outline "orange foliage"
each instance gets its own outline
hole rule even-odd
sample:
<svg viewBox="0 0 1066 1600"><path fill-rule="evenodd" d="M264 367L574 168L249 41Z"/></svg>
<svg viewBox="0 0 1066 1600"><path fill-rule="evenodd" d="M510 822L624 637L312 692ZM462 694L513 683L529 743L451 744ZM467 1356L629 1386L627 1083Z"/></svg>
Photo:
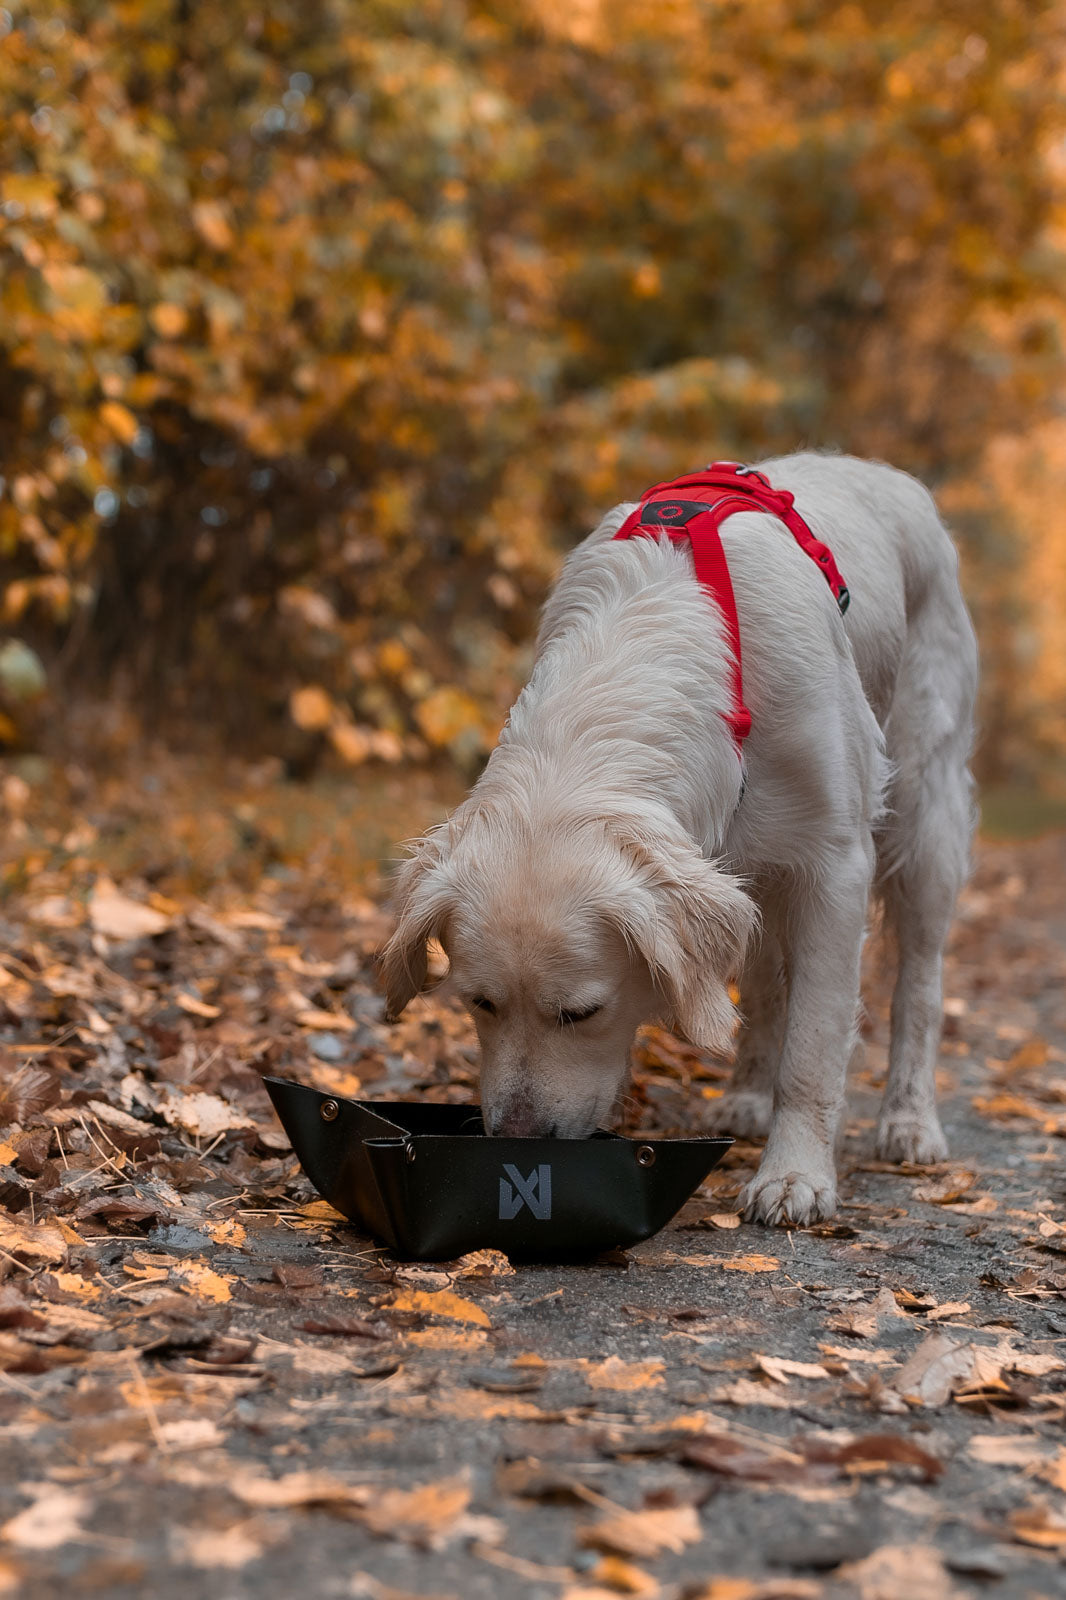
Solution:
<svg viewBox="0 0 1066 1600"><path fill-rule="evenodd" d="M713 454L745 458L810 442L889 458L924 475L955 515L989 658L991 758L1010 770L1066 746L1058 633L1066 600L1066 527L1039 512L1066 469L1066 438L1046 419L1060 379L1063 120L1059 98L1063 5L895 0L873 7L808 0L675 0L335 1L330 6L256 0L11 0L0 18L0 553L7 583L2 621L61 670L115 674L145 702L206 710L246 735L272 725L352 762L418 756L433 746L473 761L488 746L523 668L533 612L562 549L611 503Z"/></svg>

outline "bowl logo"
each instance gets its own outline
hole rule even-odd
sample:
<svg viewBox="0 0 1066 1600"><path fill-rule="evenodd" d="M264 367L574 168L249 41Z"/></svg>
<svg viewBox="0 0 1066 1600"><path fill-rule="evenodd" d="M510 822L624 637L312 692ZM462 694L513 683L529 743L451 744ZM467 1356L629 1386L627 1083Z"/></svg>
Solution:
<svg viewBox="0 0 1066 1600"><path fill-rule="evenodd" d="M551 1164L539 1164L525 1179L512 1163L504 1163L504 1171L507 1176L499 1178L499 1220L512 1221L526 1205L535 1219L542 1221L550 1220L552 1213Z"/></svg>

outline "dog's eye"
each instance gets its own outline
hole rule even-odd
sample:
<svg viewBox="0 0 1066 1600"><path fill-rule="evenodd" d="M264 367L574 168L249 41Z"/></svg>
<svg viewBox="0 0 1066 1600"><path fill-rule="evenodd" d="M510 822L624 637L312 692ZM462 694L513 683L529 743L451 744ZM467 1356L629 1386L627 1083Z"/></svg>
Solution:
<svg viewBox="0 0 1066 1600"><path fill-rule="evenodd" d="M578 1011L561 1011L558 1020L560 1026L571 1026L588 1020L602 1010L602 1006L598 1004L584 1010Z"/></svg>
<svg viewBox="0 0 1066 1600"><path fill-rule="evenodd" d="M490 1015L495 1015L497 1010L496 1005L484 996L476 996L471 999L470 1004L473 1009L478 1010Z"/></svg>

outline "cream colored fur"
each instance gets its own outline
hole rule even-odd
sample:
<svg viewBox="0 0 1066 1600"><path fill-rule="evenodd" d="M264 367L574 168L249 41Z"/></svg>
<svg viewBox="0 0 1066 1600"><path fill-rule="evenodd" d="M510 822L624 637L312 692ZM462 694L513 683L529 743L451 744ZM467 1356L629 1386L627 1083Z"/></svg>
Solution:
<svg viewBox="0 0 1066 1600"><path fill-rule="evenodd" d="M745 697L754 719L742 770L722 714L730 704L722 620L695 580L687 545L610 538L631 507L617 507L571 555L544 612L534 670L479 781L450 820L421 840L397 878L397 928L382 958L390 1011L397 1014L425 983L427 939L439 938L450 957L450 981L472 1009L482 1049L482 1100L490 1133L583 1137L610 1114L625 1081L633 1033L641 1022L660 1017L712 1051L729 1048L734 1021L727 983L740 974L743 1017L733 1087L716 1105L715 1126L768 1140L760 1168L741 1199L750 1218L800 1224L832 1214L836 1199L834 1152L859 1004L859 967L870 889L879 889L900 950L889 1069L877 1145L885 1159L931 1162L947 1154L935 1107L934 1065L941 1018L941 957L973 832L969 758L977 667L975 639L958 587L956 553L927 492L909 476L882 465L805 453L760 464L773 485L793 491L799 512L834 552L853 598L844 620L821 573L777 520L760 513L735 513L722 526L741 627Z"/></svg>

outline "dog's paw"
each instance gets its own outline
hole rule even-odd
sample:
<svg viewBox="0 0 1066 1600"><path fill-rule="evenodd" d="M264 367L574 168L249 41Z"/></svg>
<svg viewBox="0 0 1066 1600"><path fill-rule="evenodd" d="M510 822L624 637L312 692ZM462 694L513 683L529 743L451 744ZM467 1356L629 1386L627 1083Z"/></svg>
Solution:
<svg viewBox="0 0 1066 1600"><path fill-rule="evenodd" d="M834 1176L800 1172L777 1174L760 1170L741 1193L739 1203L745 1219L771 1225L806 1226L814 1222L828 1219L836 1211L836 1185Z"/></svg>
<svg viewBox="0 0 1066 1600"><path fill-rule="evenodd" d="M947 1160L948 1146L935 1111L922 1116L910 1114L884 1117L879 1125L876 1140L876 1150L878 1158L887 1162L898 1162L919 1165L931 1165Z"/></svg>
<svg viewBox="0 0 1066 1600"><path fill-rule="evenodd" d="M745 1139L764 1139L768 1134L773 1107L771 1093L751 1090L740 1090L733 1092L726 1090L720 1098L711 1102L701 1118L705 1131Z"/></svg>

